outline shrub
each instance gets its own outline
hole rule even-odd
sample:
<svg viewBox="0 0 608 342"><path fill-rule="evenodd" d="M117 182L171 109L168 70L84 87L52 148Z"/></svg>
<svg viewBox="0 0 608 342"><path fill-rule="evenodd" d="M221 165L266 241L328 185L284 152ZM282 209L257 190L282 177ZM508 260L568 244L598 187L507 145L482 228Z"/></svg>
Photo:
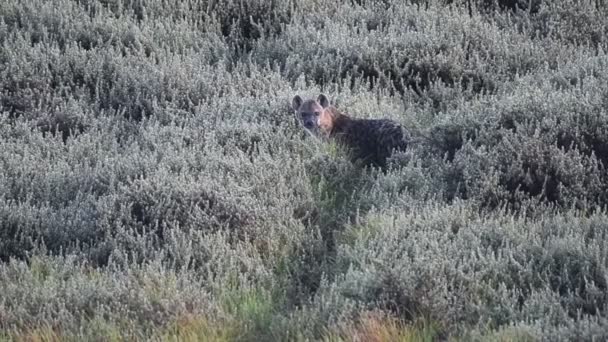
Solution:
<svg viewBox="0 0 608 342"><path fill-rule="evenodd" d="M339 340L343 339L606 340L607 320L606 200L608 151L607 114L608 104L605 7L598 1L270 1L201 1L9 0L0 5L0 339L144 339ZM358 118L390 118L404 125L414 138L407 151L394 154L386 171L350 164L343 147L311 138L297 124L289 105L294 93L315 97L320 91L330 94L334 105Z"/></svg>

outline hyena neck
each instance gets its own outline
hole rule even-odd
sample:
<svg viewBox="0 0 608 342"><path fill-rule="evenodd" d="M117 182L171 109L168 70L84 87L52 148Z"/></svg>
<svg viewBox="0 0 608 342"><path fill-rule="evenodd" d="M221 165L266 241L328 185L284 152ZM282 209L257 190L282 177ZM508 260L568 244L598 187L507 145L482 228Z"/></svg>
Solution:
<svg viewBox="0 0 608 342"><path fill-rule="evenodd" d="M328 114L326 126L326 132L329 137L339 134L345 130L347 125L352 120L348 115L341 112L332 106L326 109L326 113Z"/></svg>

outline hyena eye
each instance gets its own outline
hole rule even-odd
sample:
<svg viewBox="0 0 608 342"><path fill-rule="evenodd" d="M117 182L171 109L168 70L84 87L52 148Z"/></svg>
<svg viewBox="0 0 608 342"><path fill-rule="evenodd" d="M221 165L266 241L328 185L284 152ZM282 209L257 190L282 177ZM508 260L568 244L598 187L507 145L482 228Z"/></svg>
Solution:
<svg viewBox="0 0 608 342"><path fill-rule="evenodd" d="M321 112L317 111L313 113L316 115L314 116L318 116L321 114L319 113Z"/></svg>

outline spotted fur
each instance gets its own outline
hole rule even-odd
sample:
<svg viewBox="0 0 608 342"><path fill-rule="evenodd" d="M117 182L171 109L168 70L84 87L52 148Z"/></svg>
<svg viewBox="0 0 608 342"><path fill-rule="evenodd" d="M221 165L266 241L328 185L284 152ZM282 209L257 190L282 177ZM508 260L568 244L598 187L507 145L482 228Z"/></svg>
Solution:
<svg viewBox="0 0 608 342"><path fill-rule="evenodd" d="M303 101L301 97L297 95L292 99L292 106L298 119L307 131L316 136L329 139L334 139L349 148L352 153L352 160L361 162L365 165L373 165L385 168L387 160L395 150L404 151L408 148L409 133L395 121L387 119L357 119L338 111L335 107L331 106L327 97L321 93L316 100L309 100Z"/></svg>

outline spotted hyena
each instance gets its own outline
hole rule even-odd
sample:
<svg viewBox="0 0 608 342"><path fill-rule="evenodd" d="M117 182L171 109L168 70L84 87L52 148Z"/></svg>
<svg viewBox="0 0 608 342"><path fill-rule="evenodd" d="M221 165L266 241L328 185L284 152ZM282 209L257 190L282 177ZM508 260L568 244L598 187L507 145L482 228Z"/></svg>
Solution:
<svg viewBox="0 0 608 342"><path fill-rule="evenodd" d="M396 150L404 151L407 147L409 134L403 127L394 121L386 119L359 119L353 118L341 112L331 105L329 99L324 94L320 94L317 99L303 100L298 94L292 99L292 107L299 121L308 132L315 136L330 139L334 139L351 150L353 161L360 161L365 165L373 165L385 168L387 158Z"/></svg>

